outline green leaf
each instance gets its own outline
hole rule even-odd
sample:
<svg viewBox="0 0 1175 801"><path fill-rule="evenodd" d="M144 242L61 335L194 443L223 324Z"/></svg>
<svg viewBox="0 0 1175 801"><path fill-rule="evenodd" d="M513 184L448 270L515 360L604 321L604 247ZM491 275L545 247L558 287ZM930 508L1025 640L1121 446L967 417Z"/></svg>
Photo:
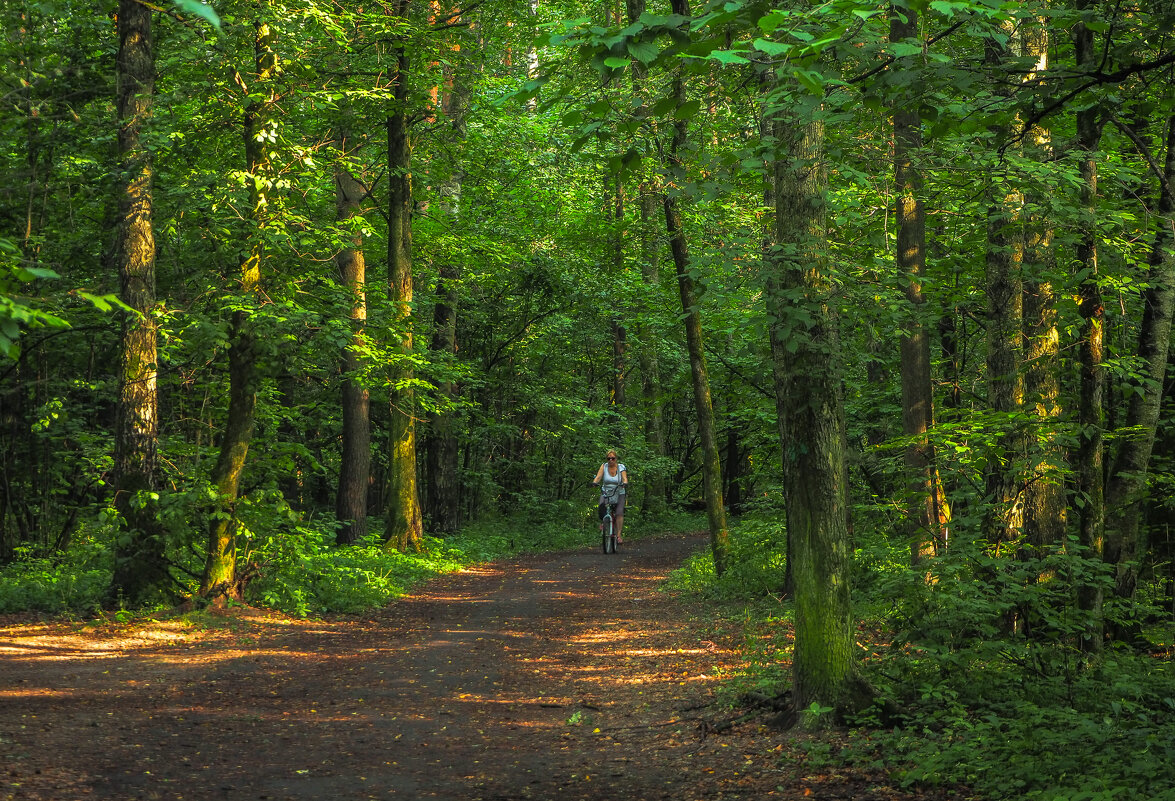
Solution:
<svg viewBox="0 0 1175 801"><path fill-rule="evenodd" d="M215 10L209 5L198 0L172 0L173 4L182 11L202 18L219 31L221 28L221 21Z"/></svg>
<svg viewBox="0 0 1175 801"><path fill-rule="evenodd" d="M894 56L899 58L907 56L920 55L923 53L923 48L919 45L907 42L897 42L890 45L890 49Z"/></svg>
<svg viewBox="0 0 1175 801"><path fill-rule="evenodd" d="M677 102L675 96L669 96L658 101L652 108L650 113L655 116L663 116L673 111L677 107Z"/></svg>
<svg viewBox="0 0 1175 801"><path fill-rule="evenodd" d="M699 110L701 106L701 100L695 99L683 104L676 109L673 115L676 120L687 120L692 118Z"/></svg>
<svg viewBox="0 0 1175 801"><path fill-rule="evenodd" d="M760 38L753 42L754 47L767 55L775 57L786 57L793 51L795 46L791 44L785 44Z"/></svg>
<svg viewBox="0 0 1175 801"><path fill-rule="evenodd" d="M605 67L606 66L613 69L622 69L628 66L631 62L629 58L609 57L604 60Z"/></svg>
<svg viewBox="0 0 1175 801"><path fill-rule="evenodd" d="M768 34L776 30L789 21L790 13L780 10L773 10L758 20L757 26L764 34Z"/></svg>
<svg viewBox="0 0 1175 801"><path fill-rule="evenodd" d="M816 95L823 95L825 88L825 81L823 75L816 71L799 69L794 71L794 75L800 83L812 93Z"/></svg>
<svg viewBox="0 0 1175 801"><path fill-rule="evenodd" d="M632 57L643 64L648 64L654 61L660 53L659 49L655 44L631 41L627 43L627 51Z"/></svg>
<svg viewBox="0 0 1175 801"><path fill-rule="evenodd" d="M734 51L724 50L716 50L709 54L707 58L718 61L723 64L745 64L750 63L748 59Z"/></svg>

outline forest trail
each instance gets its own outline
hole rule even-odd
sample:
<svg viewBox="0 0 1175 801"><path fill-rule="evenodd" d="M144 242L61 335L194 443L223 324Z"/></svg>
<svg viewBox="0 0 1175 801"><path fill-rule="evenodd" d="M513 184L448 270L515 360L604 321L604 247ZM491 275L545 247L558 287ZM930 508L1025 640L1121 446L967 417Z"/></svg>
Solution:
<svg viewBox="0 0 1175 801"><path fill-rule="evenodd" d="M716 734L712 725L733 715L714 702L720 674L738 667L734 630L720 630L658 587L669 572L706 540L693 537L637 541L611 557L590 549L515 558L436 579L412 595L363 620L298 621L238 608L206 630L167 619L133 625L62 623L0 626L0 800L147 799L190 801L405 799L756 799L763 798L908 799L877 776L829 774L805 761L793 735L766 729L754 719Z"/></svg>

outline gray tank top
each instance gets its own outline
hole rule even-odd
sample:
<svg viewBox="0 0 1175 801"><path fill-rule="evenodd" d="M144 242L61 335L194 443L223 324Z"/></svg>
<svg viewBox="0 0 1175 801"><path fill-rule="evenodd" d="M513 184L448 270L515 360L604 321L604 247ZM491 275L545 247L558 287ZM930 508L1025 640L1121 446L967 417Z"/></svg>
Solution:
<svg viewBox="0 0 1175 801"><path fill-rule="evenodd" d="M622 478L626 468L623 463L618 463L616 475L610 475L608 470L607 463L604 464L601 482L601 496L606 499L614 497L618 495L625 495L626 491L622 484Z"/></svg>

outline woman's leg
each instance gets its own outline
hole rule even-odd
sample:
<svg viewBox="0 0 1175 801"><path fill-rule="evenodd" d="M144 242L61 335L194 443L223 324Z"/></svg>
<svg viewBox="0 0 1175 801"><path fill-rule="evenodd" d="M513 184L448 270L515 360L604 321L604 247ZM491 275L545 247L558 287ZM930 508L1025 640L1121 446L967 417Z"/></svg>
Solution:
<svg viewBox="0 0 1175 801"><path fill-rule="evenodd" d="M624 543L621 535L623 524L623 514L617 514L614 519L614 523L617 541L619 543Z"/></svg>

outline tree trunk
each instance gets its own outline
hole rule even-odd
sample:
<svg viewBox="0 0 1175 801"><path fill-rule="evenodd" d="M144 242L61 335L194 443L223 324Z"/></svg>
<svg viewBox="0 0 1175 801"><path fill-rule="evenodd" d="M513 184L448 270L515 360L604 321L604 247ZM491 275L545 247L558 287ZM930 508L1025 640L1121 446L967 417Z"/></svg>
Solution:
<svg viewBox="0 0 1175 801"><path fill-rule="evenodd" d="M1077 111L1077 141L1081 154L1082 201L1088 217L1081 229L1087 233L1077 247L1077 263L1083 277L1078 290L1079 311L1083 321L1079 346L1080 382L1078 413L1077 489L1083 501L1080 507L1079 540L1092 556L1101 557L1104 552L1105 513L1104 478L1104 397L1106 377L1103 365L1105 311L1099 283L1096 230L1097 164L1095 158L1101 135L1096 107ZM1102 589L1096 583L1078 587L1080 606L1092 616L1087 636L1081 646L1092 651L1100 651L1103 643ZM1094 69L1098 58L1091 31L1082 23L1077 23L1074 34L1078 69ZM1093 4L1089 0L1078 0L1078 10L1084 10Z"/></svg>
<svg viewBox="0 0 1175 801"><path fill-rule="evenodd" d="M426 503L425 515L432 531L449 534L456 532L461 523L461 512L459 476L459 444L454 425L453 412L442 408L435 411L425 439ZM435 292L434 325L430 347L437 361L442 363L455 357L457 349L457 286L460 276L457 266L447 261L441 264ZM450 133L456 142L465 140L465 116L468 106L468 94L463 84L454 77L450 91L445 97L442 108L451 125ZM460 164L453 164L448 178L438 190L442 198L441 213L456 224L461 215L462 173ZM437 385L437 392L442 399L456 401L458 388L452 380L442 380Z"/></svg>
<svg viewBox="0 0 1175 801"><path fill-rule="evenodd" d="M986 541L995 547L1018 540L1023 526L1022 496L1024 455L1023 425L1020 419L1024 396L1023 371L1023 293L1022 276L1024 240L1022 226L1024 195L1006 170L993 170L988 189L987 246L985 257L986 329L986 379L989 407L997 416L996 444L989 457L986 476L986 495L988 507L984 514L983 531ZM989 39L985 60L998 77L1007 56L1007 47Z"/></svg>
<svg viewBox="0 0 1175 801"><path fill-rule="evenodd" d="M716 436L709 378L704 353L701 319L681 212L676 196L666 192L663 198L667 232L675 267L683 315L702 453L703 491L710 535L711 549L717 574L721 576L727 566L728 542L729 537L722 493L721 462ZM680 154L687 142L687 121L676 119L667 167L679 182L685 178ZM684 81L679 75L674 82L674 92L679 106L685 103ZM671 0L674 13L689 17L688 0Z"/></svg>
<svg viewBox="0 0 1175 801"><path fill-rule="evenodd" d="M155 318L155 247L152 216L152 174L150 152L141 140L143 128L151 118L155 68L152 41L152 9L134 0L120 0L118 17L119 51L117 62L119 131L118 142L124 177L120 188L117 256L122 300L134 313L124 318L120 354L120 387L116 416L114 478L115 504L127 530L119 539L113 576L113 590L129 604L137 605L168 589L170 578L164 554L164 535L155 494L160 490L158 451L159 432L157 375L158 327Z"/></svg>
<svg viewBox="0 0 1175 801"><path fill-rule="evenodd" d="M804 726L823 726L830 717L807 714L813 705L842 713L862 706L867 690L856 669L850 583L850 554L845 461L844 414L841 387L838 320L823 246L826 241L823 123L810 117L806 122L778 120L775 163L776 231L771 257L775 284L782 292L775 302L774 354L782 360L774 373L781 379L776 391L782 418L784 497L796 603L793 669L793 699Z"/></svg>
<svg viewBox="0 0 1175 801"><path fill-rule="evenodd" d="M336 537L339 545L354 544L366 536L371 455L370 414L370 393L363 377L366 317L365 260L362 244L362 235L357 232L351 236L350 244L343 246L336 257L340 277L351 298L352 340L342 351L341 409L342 425L341 459L336 500L336 516L340 524ZM340 161L335 171L336 189L336 219L343 227L360 214L364 188L347 166L348 132L345 127L336 134Z"/></svg>
<svg viewBox="0 0 1175 801"><path fill-rule="evenodd" d="M217 507L210 516L208 550L199 595L221 602L226 598L238 598L240 593L236 573L237 553L235 507L254 429L257 385L258 342L250 312L238 309L232 316L229 333L229 402L228 415L217 461L210 478L219 496ZM248 90L249 99L245 110L243 134L251 200L251 215L256 227L240 270L240 295L254 298L260 290L269 197L272 186L272 169L266 154L265 142L272 138L274 123L268 118L273 97L267 94L266 83L277 75L280 65L275 50L276 34L265 20L255 22L255 80Z"/></svg>
<svg viewBox="0 0 1175 801"><path fill-rule="evenodd" d="M1137 582L1139 558L1145 549L1141 547L1142 505L1146 498L1146 478L1159 420L1175 300L1175 252L1171 249L1175 238L1175 197L1172 193L1175 182L1175 115L1167 121L1165 165L1160 179L1159 224L1152 250L1142 325L1139 335L1138 356L1144 373L1142 382L1130 399L1125 428L1132 432L1120 444L1106 492L1107 521L1105 543L1105 558L1116 570L1116 595L1123 600L1133 599Z"/></svg>
<svg viewBox="0 0 1175 801"><path fill-rule="evenodd" d="M641 385L645 440L650 453L656 458L665 457L665 443L662 414L660 369L654 336L648 325L638 319L637 323L640 342L638 357L642 379ZM653 298L660 287L660 243L654 224L656 212L663 202L650 184L641 187L641 268L646 297ZM668 487L662 470L656 469L641 482L645 484L641 509L646 515L660 513L666 508ZM653 306L650 301L646 311Z"/></svg>
<svg viewBox="0 0 1175 801"><path fill-rule="evenodd" d="M1067 504L1064 483L1066 453L1057 440L1057 427L1061 417L1060 392L1060 344L1055 290L1051 278L1056 268L1053 246L1052 224L1045 214L1036 212L1026 220L1024 291L1023 309L1025 354L1025 403L1032 412L1037 433L1032 442L1026 469L1028 480L1023 490L1024 504L1023 526L1027 545L1038 552L1063 542L1067 525ZM1049 28L1044 20L1025 28L1025 55L1036 57L1038 73L1048 69ZM1054 154L1049 129L1037 124L1028 137L1031 156L1042 163L1051 163ZM1038 206L1030 198L1029 207Z"/></svg>
<svg viewBox="0 0 1175 801"><path fill-rule="evenodd" d="M417 483L415 394L411 384L415 376L410 361L413 350L413 286L411 232L412 187L407 115L408 73L409 61L405 46L402 42L398 48L393 107L387 121L389 193L388 263L389 267L389 297L394 309L394 334L399 340L398 357L391 369L390 394L390 414L389 492L387 511L386 540L388 547L404 552L419 550L423 526ZM404 18L408 15L409 0L400 0L397 13Z"/></svg>
<svg viewBox="0 0 1175 801"><path fill-rule="evenodd" d="M903 431L911 440L904 453L910 477L908 511L908 535L911 547L911 560L915 565L945 544L946 506L928 433L934 424L934 416L931 377L930 339L922 319L925 302L921 289L926 267L925 210L922 195L922 175L913 162L922 145L921 119L912 99L900 103L893 115L897 237L896 246L896 267L903 283L911 318L905 327L900 341ZM890 40L895 43L916 37L918 32L918 16L913 9L901 9L891 17Z"/></svg>
<svg viewBox="0 0 1175 801"><path fill-rule="evenodd" d="M640 266L645 291L643 295L645 301L638 319L634 321L639 341L637 357L641 373L641 398L646 446L654 458L665 457L665 440L662 414L660 369L654 333L644 320L651 319L651 311L660 287L660 264L661 244L655 219L664 202L655 180L641 182L639 191L640 211ZM643 488L641 511L647 515L663 512L670 499L671 490L661 469L646 472L642 477ZM647 69L638 61L633 61L632 66L634 93L643 97ZM629 23L635 23L646 10L645 0L625 0Z"/></svg>
<svg viewBox="0 0 1175 801"><path fill-rule="evenodd" d="M613 339L613 375L611 399L613 408L617 415L614 424L617 429L614 436L617 442L621 441L626 424L623 408L626 403L625 383L627 370L627 333L621 317L618 313L612 317L611 324ZM613 274L616 281L622 280L624 265L624 190L623 179L617 175L613 199L611 257Z"/></svg>

